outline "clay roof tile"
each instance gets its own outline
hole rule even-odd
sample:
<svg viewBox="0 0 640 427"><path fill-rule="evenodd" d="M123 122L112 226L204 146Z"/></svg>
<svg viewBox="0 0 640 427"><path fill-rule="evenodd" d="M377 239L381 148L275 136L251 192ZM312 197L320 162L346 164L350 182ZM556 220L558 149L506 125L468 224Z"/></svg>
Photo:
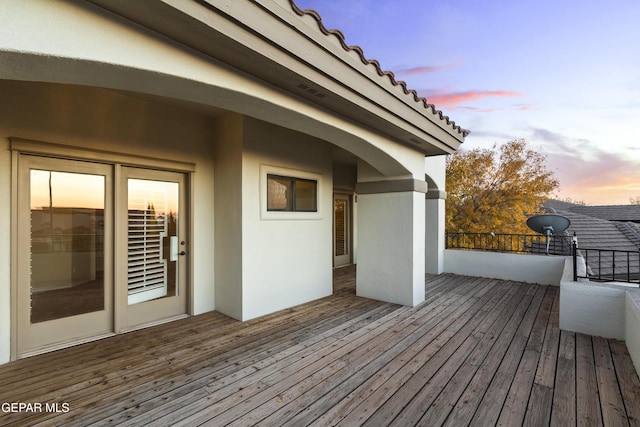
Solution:
<svg viewBox="0 0 640 427"><path fill-rule="evenodd" d="M373 65L379 77L387 77L391 85L401 87L404 93L412 97L415 102L421 104L426 109L430 109L432 113L436 115L449 126L460 134L465 137L471 132L462 128L453 121L440 110L436 109L435 105L429 104L426 98L419 96L417 92L413 89L408 88L406 82L397 80L393 72L387 70L383 70L379 62L375 59L367 59L362 48L356 45L351 46L346 43L344 35L340 30L334 29L327 29L323 24L322 19L318 12L312 9L301 9L296 5L295 0L289 0L292 10L300 16L310 16L314 18L321 33L328 37L335 37L346 52L356 52L361 61L364 65Z"/></svg>

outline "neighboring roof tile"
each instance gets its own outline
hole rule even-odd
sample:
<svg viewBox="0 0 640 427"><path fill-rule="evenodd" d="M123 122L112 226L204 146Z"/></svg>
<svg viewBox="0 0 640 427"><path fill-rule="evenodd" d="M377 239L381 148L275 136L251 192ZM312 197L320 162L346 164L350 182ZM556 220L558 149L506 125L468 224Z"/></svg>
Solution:
<svg viewBox="0 0 640 427"><path fill-rule="evenodd" d="M619 228L617 223L569 211L558 211L557 213L568 218L572 222L567 231L571 236L575 232L578 238L578 244L581 248L604 249L630 251L637 251L640 247L635 241L630 240L626 233Z"/></svg>
<svg viewBox="0 0 640 427"><path fill-rule="evenodd" d="M640 205L614 205L592 206L585 206L578 205L569 207L570 211L594 217L612 221L623 221L640 222Z"/></svg>
<svg viewBox="0 0 640 427"><path fill-rule="evenodd" d="M414 101L423 105L425 109L429 109L448 125L460 134L465 137L471 132L462 128L453 121L441 111L436 109L435 105L429 104L426 98L418 95L417 91L407 88L406 82L396 79L393 72L383 70L379 62L374 59L371 60L366 58L361 47L357 46L351 46L346 44L344 34L340 31L336 29L326 29L318 12L312 9L308 9L302 10L296 5L295 0L288 0L294 12L300 16L308 15L314 18L320 31L326 36L332 36L336 37L343 49L347 52L356 52L361 61L364 65L373 65L380 77L387 77L392 85L401 87L405 94L413 97Z"/></svg>
<svg viewBox="0 0 640 427"><path fill-rule="evenodd" d="M635 223L631 222L616 222L617 227L630 241L640 248L640 224Z"/></svg>
<svg viewBox="0 0 640 427"><path fill-rule="evenodd" d="M551 200L544 203L544 207L548 210L568 218L571 222L570 227L564 232L569 235L577 234L579 252L585 259L590 277L602 280L620 280L627 281L632 279L637 281L636 275L640 265L640 224L608 220L576 212L577 208L594 208L565 202ZM613 251L629 251L627 252L615 252ZM591 213L590 209L585 210Z"/></svg>
<svg viewBox="0 0 640 427"><path fill-rule="evenodd" d="M553 209L553 213L554 212L558 210L570 210L570 208L576 206L581 206L579 204L553 199L549 199L543 203L544 208L549 208Z"/></svg>

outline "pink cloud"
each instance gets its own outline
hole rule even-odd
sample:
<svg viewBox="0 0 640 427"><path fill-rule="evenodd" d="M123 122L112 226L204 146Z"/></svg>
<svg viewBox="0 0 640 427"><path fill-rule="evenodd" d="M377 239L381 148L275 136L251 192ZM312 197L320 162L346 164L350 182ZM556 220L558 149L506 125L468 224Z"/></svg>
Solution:
<svg viewBox="0 0 640 427"><path fill-rule="evenodd" d="M560 197L569 197L575 200L582 200L591 204L628 204L630 197L637 197L640 193L640 173L639 162L626 154L609 152L591 141L571 138L547 129L532 129L531 140L544 141L544 148L549 164L560 182Z"/></svg>
<svg viewBox="0 0 640 427"><path fill-rule="evenodd" d="M459 62L451 64L431 66L421 66L405 69L397 70L395 73L400 76L403 75L405 76L410 75L416 75L427 74L444 70L460 66L462 63L460 60Z"/></svg>
<svg viewBox="0 0 640 427"><path fill-rule="evenodd" d="M517 111L540 111L540 109L539 107L535 107L529 104L523 104L525 105L520 105L516 106Z"/></svg>
<svg viewBox="0 0 640 427"><path fill-rule="evenodd" d="M488 108L486 109L476 109L475 112L484 113L489 113L504 110L504 108Z"/></svg>
<svg viewBox="0 0 640 427"><path fill-rule="evenodd" d="M500 97L521 97L522 93L516 91L496 90L494 91L471 91L443 94L437 94L427 97L428 102L434 104L438 107L442 106L447 107L455 107L463 103L489 98Z"/></svg>

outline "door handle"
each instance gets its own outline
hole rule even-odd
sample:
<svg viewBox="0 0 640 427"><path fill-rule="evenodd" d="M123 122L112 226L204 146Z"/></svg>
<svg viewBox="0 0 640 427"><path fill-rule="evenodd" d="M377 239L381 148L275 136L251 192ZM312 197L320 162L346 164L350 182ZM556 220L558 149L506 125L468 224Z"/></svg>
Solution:
<svg viewBox="0 0 640 427"><path fill-rule="evenodd" d="M170 236L170 247L169 251L170 257L170 261L174 262L177 261L178 249L178 240L177 236Z"/></svg>
<svg viewBox="0 0 640 427"><path fill-rule="evenodd" d="M170 261L177 261L178 256L182 256L186 255L186 251L182 251L178 252L178 240L177 236L171 236L170 239ZM187 243L181 240L180 245L184 246Z"/></svg>

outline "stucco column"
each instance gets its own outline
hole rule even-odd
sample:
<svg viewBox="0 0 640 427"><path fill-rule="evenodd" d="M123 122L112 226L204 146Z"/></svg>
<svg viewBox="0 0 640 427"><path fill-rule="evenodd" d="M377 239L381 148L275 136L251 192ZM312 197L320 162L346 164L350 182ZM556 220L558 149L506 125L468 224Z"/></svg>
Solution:
<svg viewBox="0 0 640 427"><path fill-rule="evenodd" d="M425 295L425 201L426 182L409 179L369 183L359 183L357 187L358 197L358 209L357 218L359 230L357 240L358 253L357 266L356 293L360 296L410 306L414 306L424 301Z"/></svg>
<svg viewBox="0 0 640 427"><path fill-rule="evenodd" d="M426 249L425 268L427 273L436 274L441 274L444 270L445 232L446 223L445 219L446 179L446 155L425 157L425 179L428 185L429 190L426 194L426 216L425 233Z"/></svg>
<svg viewBox="0 0 640 427"><path fill-rule="evenodd" d="M445 231L445 204L446 192L437 190L429 190L426 195L425 240L425 269L427 273L436 274L441 274L444 270Z"/></svg>

